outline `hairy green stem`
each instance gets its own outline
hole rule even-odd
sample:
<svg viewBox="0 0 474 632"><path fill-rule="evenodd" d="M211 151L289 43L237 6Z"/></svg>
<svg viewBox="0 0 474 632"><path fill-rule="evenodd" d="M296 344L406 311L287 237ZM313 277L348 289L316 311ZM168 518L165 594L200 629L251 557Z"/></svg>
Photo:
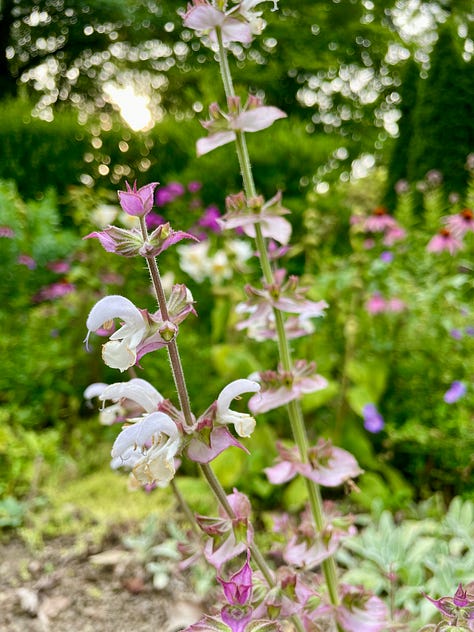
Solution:
<svg viewBox="0 0 474 632"><path fill-rule="evenodd" d="M256 196L256 188L254 182L252 169L244 132L237 131L235 145L242 177L245 195L248 199ZM306 429L302 412L298 402L289 402L288 411L293 435L303 462L307 462L309 445ZM283 370L290 372L293 368L291 353L284 326L283 313L279 310L274 308L280 362ZM309 479L305 479L313 521L318 531L322 531L325 526L322 498L319 486ZM337 569L333 556L321 563L331 602L336 607L339 603L337 576ZM256 244L260 257L261 266L264 279L267 284L274 284L274 277L264 238L260 225L256 223ZM219 33L218 37L219 47L219 63L225 91L227 98L235 96L233 91L231 75L226 52Z"/></svg>
<svg viewBox="0 0 474 632"><path fill-rule="evenodd" d="M174 339L167 345L172 372L180 403L187 424L191 426L194 418L191 411L190 402L181 361L176 341ZM236 517L228 500L226 493L209 464L200 464L201 471L218 502L230 519L234 519ZM155 257L146 257L147 264L157 300L163 320L169 320L169 314L167 308L166 300L157 263ZM270 587L276 586L272 572L256 544L252 544L250 548L252 559L259 569ZM195 529L195 520L189 508L182 497L177 486L173 484L173 490L181 507ZM148 234L144 218L140 218L142 234L146 241ZM301 622L295 617L293 621L299 632L304 632Z"/></svg>

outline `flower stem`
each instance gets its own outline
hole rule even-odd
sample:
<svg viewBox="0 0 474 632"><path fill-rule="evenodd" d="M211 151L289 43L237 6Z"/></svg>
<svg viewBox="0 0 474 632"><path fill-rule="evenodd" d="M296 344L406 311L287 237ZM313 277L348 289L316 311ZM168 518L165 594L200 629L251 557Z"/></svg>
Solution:
<svg viewBox="0 0 474 632"><path fill-rule="evenodd" d="M190 406L190 402L181 361L176 340L172 340L167 347L173 376L177 390L182 411L189 426L193 425L193 417ZM209 464L200 464L200 469L219 504L231 520L236 517L228 500L226 493ZM147 264L157 300L163 319L168 321L169 317L165 296L157 263L155 257L146 257ZM275 581L272 573L257 545L253 543L250 547L252 559L259 569L270 587L275 587ZM181 507L195 530L196 524L193 515L174 482L172 482L173 490ZM299 618L295 615L291 617L297 631L304 632L304 628ZM141 227L144 238L148 237L145 221L141 217Z"/></svg>
<svg viewBox="0 0 474 632"><path fill-rule="evenodd" d="M176 339L174 338L167 344L167 348L175 384L177 391L181 409L187 426L190 427L194 425L194 419L191 408L190 401L180 356ZM168 321L169 315L164 291L157 262L155 257L145 257L147 264L156 298L163 320ZM141 216L140 221L142 233L146 241L148 234L144 218Z"/></svg>
<svg viewBox="0 0 474 632"><path fill-rule="evenodd" d="M256 196L256 190L245 135L242 131L237 131L235 144L246 197L251 198ZM302 412L298 402L294 401L287 406L293 435L303 462L308 462L309 443ZM280 362L284 371L292 371L293 365L289 343L285 331L283 313L279 310L274 308ZM319 486L309 479L305 479L313 521L318 531L323 531L325 523L322 499ZM256 223L255 228L256 235L255 239L260 258L260 262L265 282L269 284L274 284L274 277L264 238L260 225ZM337 606L339 602L337 579L337 571L334 558L331 556L322 563L323 571L332 605ZM226 51L222 43L222 39L217 28L218 33L219 53L219 65L227 98L235 96Z"/></svg>

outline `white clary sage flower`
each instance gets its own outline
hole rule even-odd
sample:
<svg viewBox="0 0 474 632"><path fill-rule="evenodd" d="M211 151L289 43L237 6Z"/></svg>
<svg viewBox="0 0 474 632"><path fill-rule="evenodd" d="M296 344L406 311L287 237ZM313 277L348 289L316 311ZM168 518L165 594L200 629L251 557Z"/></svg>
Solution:
<svg viewBox="0 0 474 632"><path fill-rule="evenodd" d="M153 412L145 417L125 427L115 441L111 452L113 469L124 466L132 470L132 476L141 484L156 484L161 487L165 486L171 481L175 474L174 459L181 445L180 434L176 425L169 416L161 412Z"/></svg>
<svg viewBox="0 0 474 632"><path fill-rule="evenodd" d="M216 418L216 423L224 425L233 424L236 432L241 437L249 437L253 431L256 424L255 420L250 414L238 412L230 409L230 405L233 400L240 397L244 393L257 393L260 389L260 384L255 381L246 379L238 379L227 385L220 393L217 399Z"/></svg>

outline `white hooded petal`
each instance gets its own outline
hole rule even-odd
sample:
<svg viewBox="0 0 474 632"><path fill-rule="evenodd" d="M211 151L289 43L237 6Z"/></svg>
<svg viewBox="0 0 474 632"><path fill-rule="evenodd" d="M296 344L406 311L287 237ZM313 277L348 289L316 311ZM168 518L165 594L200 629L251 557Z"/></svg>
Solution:
<svg viewBox="0 0 474 632"><path fill-rule="evenodd" d="M135 350L130 348L127 339L121 341L113 340L115 341L110 341L103 345L102 350L102 357L105 364L110 367L118 369L122 372L136 364L136 354Z"/></svg>
<svg viewBox="0 0 474 632"><path fill-rule="evenodd" d="M111 400L116 402L122 399L129 399L137 403L147 412L151 412L155 411L159 403L163 401L163 397L148 381L138 378L134 378L126 382L114 383L103 390L99 397L101 401Z"/></svg>
<svg viewBox="0 0 474 632"><path fill-rule="evenodd" d="M129 449L145 449L148 444L157 444L161 439L163 434L167 436L171 442L179 442L179 433L176 425L169 416L161 412L156 412L129 426L125 427L116 439L112 448L111 455L113 459L129 454Z"/></svg>
<svg viewBox="0 0 474 632"><path fill-rule="evenodd" d="M87 400L91 400L96 397L100 397L100 396L108 386L106 383L94 383L87 386L82 396Z"/></svg>
<svg viewBox="0 0 474 632"><path fill-rule="evenodd" d="M254 393L260 390L260 386L257 382L246 379L240 379L232 382L223 389L219 395L217 401L217 408L216 421L222 425L233 424L236 432L240 437L249 437L255 428L255 420L251 415L234 411L229 408L232 400L244 393Z"/></svg>
<svg viewBox="0 0 474 632"><path fill-rule="evenodd" d="M127 323L135 323L135 325L141 324L144 328L146 325L140 311L130 300L119 295L110 295L99 300L94 306L90 312L86 322L86 325L89 332L98 330L106 323L118 318Z"/></svg>
<svg viewBox="0 0 474 632"><path fill-rule="evenodd" d="M260 390L260 385L255 381L247 379L239 379L232 382L223 388L217 399L217 408L218 414L224 414L229 408L232 401L236 398L245 393L254 393Z"/></svg>

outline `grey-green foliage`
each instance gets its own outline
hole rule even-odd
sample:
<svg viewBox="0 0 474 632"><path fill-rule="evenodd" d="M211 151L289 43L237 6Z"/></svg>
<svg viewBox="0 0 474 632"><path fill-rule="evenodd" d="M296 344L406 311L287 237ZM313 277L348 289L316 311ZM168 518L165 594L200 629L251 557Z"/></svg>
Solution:
<svg viewBox="0 0 474 632"><path fill-rule="evenodd" d="M408 611L409 630L414 630L436 618L436 609L422 594L427 594L434 598L453 595L460 583L467 584L473 580L474 568L474 503L455 497L443 517L420 517L397 522L389 511L384 511L377 520L370 521L357 535L346 540L340 554L340 562L347 567L343 580L348 583L364 585L380 595L389 597L394 607L394 614L402 609Z"/></svg>

